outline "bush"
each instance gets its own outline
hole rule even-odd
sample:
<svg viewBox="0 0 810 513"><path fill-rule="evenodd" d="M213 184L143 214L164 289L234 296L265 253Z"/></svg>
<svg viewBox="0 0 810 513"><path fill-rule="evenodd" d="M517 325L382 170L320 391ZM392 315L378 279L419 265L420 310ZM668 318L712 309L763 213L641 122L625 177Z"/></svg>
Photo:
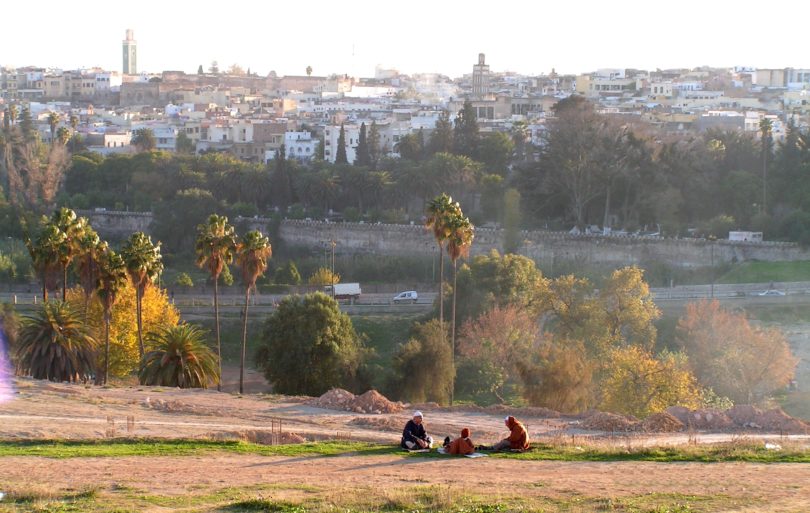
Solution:
<svg viewBox="0 0 810 513"><path fill-rule="evenodd" d="M275 392L285 394L301 394L317 396L334 387L356 389L358 369L367 355L362 340L356 332L349 317L340 311L337 302L319 291L313 294L289 296L280 303L277 309L267 320L260 338L260 346L256 354L256 362Z"/></svg>
<svg viewBox="0 0 810 513"><path fill-rule="evenodd" d="M448 404L455 377L452 352L448 335L437 319L433 319L427 322L415 325L413 329L413 337L400 347L393 359L392 366L395 373L394 378L395 389L400 391L400 398L412 402L433 401L442 404Z"/></svg>

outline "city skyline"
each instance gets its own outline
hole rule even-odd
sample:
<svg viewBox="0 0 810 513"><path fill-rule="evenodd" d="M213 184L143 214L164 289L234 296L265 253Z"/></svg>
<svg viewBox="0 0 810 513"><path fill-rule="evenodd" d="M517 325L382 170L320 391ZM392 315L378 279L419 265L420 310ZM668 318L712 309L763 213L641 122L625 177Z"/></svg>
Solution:
<svg viewBox="0 0 810 513"><path fill-rule="evenodd" d="M739 8L731 1L705 2L686 0L665 11L650 8L648 3L632 0L620 12L596 3L539 6L532 2L513 2L498 9L477 10L457 1L434 5L422 0L409 3L407 7L361 1L350 9L321 1L308 2L306 10L263 5L251 6L251 10L220 12L219 4L212 1L194 3L194 13L186 3L160 3L148 0L126 16L104 20L100 13L109 5L93 0L80 14L68 4L46 1L42 19L32 19L28 7L16 3L3 9L10 19L29 21L6 24L0 35L0 65L52 67L66 69L94 67L121 71L121 42L127 29L133 29L138 45L138 71L158 73L168 69L194 73L201 64L206 71L214 60L222 71L235 64L263 76L274 70L280 75L303 75L311 65L314 75L344 74L373 77L376 65L409 73L440 73L455 77L470 73L479 53L485 53L493 72L511 71L529 75L549 73L553 67L559 73L572 74L585 73L600 68L635 68L639 69L749 66L765 68L810 67L799 29L791 30L788 21L804 19L810 12L810 5L780 0L768 3L769 9ZM58 34L64 44L53 45L53 39L38 34Z"/></svg>

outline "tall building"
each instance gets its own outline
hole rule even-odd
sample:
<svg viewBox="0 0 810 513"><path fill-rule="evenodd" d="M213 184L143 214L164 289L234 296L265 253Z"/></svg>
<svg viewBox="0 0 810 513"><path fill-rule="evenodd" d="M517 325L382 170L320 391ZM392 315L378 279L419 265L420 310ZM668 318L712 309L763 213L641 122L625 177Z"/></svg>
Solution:
<svg viewBox="0 0 810 513"><path fill-rule="evenodd" d="M479 53L478 62L473 68L472 85L472 91L473 95L482 96L488 94L489 90L489 82L490 72L489 65L485 64L485 53Z"/></svg>
<svg viewBox="0 0 810 513"><path fill-rule="evenodd" d="M137 74L137 51L136 42L134 39L134 34L132 29L126 29L126 39L122 41L123 57L123 74L128 74L132 75Z"/></svg>

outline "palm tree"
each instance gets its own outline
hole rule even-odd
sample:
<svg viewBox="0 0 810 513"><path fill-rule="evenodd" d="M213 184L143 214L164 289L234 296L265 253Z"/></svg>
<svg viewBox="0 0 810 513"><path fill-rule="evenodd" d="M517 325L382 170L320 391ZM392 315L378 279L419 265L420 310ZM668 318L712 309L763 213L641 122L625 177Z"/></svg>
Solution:
<svg viewBox="0 0 810 513"><path fill-rule="evenodd" d="M151 350L142 357L139 373L139 380L142 385L178 387L183 388L207 388L209 381L219 382L218 359L203 341L203 332L194 325L184 323L179 325L164 328L157 332L147 334L147 341Z"/></svg>
<svg viewBox="0 0 810 513"><path fill-rule="evenodd" d="M63 146L67 145L71 137L70 130L63 126L64 127L59 127L56 133L56 138L59 143Z"/></svg>
<svg viewBox="0 0 810 513"><path fill-rule="evenodd" d="M126 271L136 291L136 310L139 350L140 358L144 357L144 347L142 331L142 300L146 287L154 283L163 269L162 258L160 251L160 242L153 244L150 237L142 232L136 232L130 236L122 249L121 254L126 266Z"/></svg>
<svg viewBox="0 0 810 513"><path fill-rule="evenodd" d="M243 322L243 331L240 362L240 369L239 392L243 394L243 388L246 344L248 311L250 290L255 287L256 280L267 270L267 261L272 255L272 249L268 238L256 229L245 234L237 247L236 261L241 270L243 282L245 286L245 304Z"/></svg>
<svg viewBox="0 0 810 513"><path fill-rule="evenodd" d="M76 242L77 253L74 259L74 270L78 276L84 295L84 316L86 322L87 318L89 301L97 285L99 260L101 256L107 249L107 243L100 240L98 234L88 225L80 237Z"/></svg>
<svg viewBox="0 0 810 513"><path fill-rule="evenodd" d="M227 217L212 214L208 219L207 223L199 225L195 249L197 257L197 265L208 270L213 281L214 289L215 331L217 348L218 368L218 376L222 375L221 356L221 346L218 301L218 279L224 268L232 262L236 246L236 239L234 227L228 223ZM221 390L221 385L218 381L216 390Z"/></svg>
<svg viewBox="0 0 810 513"><path fill-rule="evenodd" d="M79 123L79 118L75 115L70 115L69 119L69 123L74 134Z"/></svg>
<svg viewBox="0 0 810 513"><path fill-rule="evenodd" d="M58 279L61 262L61 253L64 249L65 234L54 225L50 223L44 223L35 241L26 238L25 243L31 257L34 270L41 279L43 289L43 301L48 302L48 290L55 290L58 286Z"/></svg>
<svg viewBox="0 0 810 513"><path fill-rule="evenodd" d="M456 319L457 261L459 257L468 257L474 236L474 227L468 218L461 215L453 215L448 224L450 231L447 243L447 252L453 263L453 290L451 322L451 341L453 364L455 368L456 342L455 344ZM454 387L451 387L450 396L450 403L452 406L454 391Z"/></svg>
<svg viewBox="0 0 810 513"><path fill-rule="evenodd" d="M9 118L12 126L16 123L15 122L18 117L18 110L17 105L13 104L8 107Z"/></svg>
<svg viewBox="0 0 810 513"><path fill-rule="evenodd" d="M17 373L25 375L30 375L34 378L61 382L66 381L72 382L85 381L95 373L95 360L97 343L88 332L87 327L74 310L65 302L53 301L44 304L34 315L24 317L19 335L16 354L17 360Z"/></svg>
<svg viewBox="0 0 810 513"><path fill-rule="evenodd" d="M62 272L62 301L66 301L67 275L67 268L78 253L79 249L77 245L88 225L87 219L83 217L78 217L74 210L63 207L54 212L51 218L51 223L65 235L60 253L60 264Z"/></svg>
<svg viewBox="0 0 810 513"><path fill-rule="evenodd" d="M126 266L121 256L107 247L100 257L98 263L98 279L96 292L101 302L104 311L105 333L105 358L103 383L107 384L109 372L109 333L112 314L112 308L127 282Z"/></svg>
<svg viewBox="0 0 810 513"><path fill-rule="evenodd" d="M439 247L439 254L440 258L439 269L440 294L439 295L439 318L441 326L444 326L443 319L443 304L444 300L443 291L443 259L444 245L450 235L448 223L454 214L461 212L459 204L453 202L451 197L443 193L429 202L427 209L427 219L425 225L427 229L431 230Z"/></svg>
<svg viewBox="0 0 810 513"><path fill-rule="evenodd" d="M56 132L57 126L60 120L60 116L55 112L51 111L47 117L47 121L49 125L51 133L51 144L54 145L56 141Z"/></svg>

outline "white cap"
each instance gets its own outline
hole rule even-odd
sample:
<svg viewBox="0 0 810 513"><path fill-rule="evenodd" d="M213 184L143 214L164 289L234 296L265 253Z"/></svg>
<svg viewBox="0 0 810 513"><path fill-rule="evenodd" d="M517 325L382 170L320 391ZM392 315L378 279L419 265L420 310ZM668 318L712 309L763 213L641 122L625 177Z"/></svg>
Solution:
<svg viewBox="0 0 810 513"><path fill-rule="evenodd" d="M413 417L423 417L423 415L421 411L416 411L413 413Z"/></svg>

